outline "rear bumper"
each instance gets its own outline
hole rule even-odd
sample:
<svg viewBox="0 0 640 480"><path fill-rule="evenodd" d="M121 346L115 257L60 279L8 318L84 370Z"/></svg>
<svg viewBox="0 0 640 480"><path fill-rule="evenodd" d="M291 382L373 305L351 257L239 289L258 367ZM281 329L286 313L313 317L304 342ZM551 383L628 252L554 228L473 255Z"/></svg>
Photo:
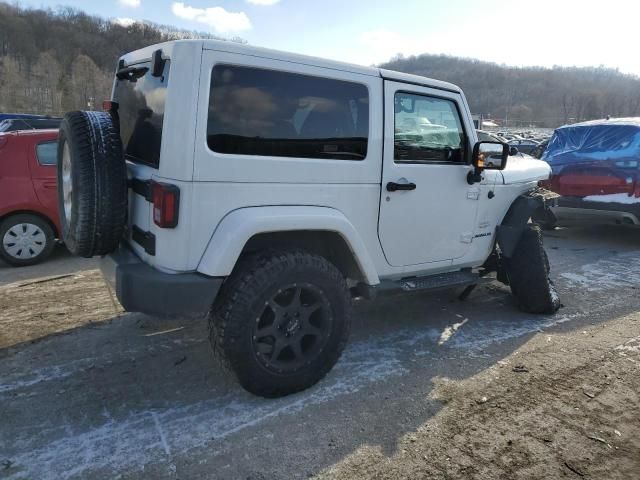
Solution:
<svg viewBox="0 0 640 480"><path fill-rule="evenodd" d="M125 247L121 246L118 250L102 258L100 264L101 270L105 278L112 287L119 301L125 310L131 312L140 312L154 315L169 316L203 316L207 314L224 280L224 277L209 277L196 273L169 274L156 270L139 259L135 254Z"/></svg>
<svg viewBox="0 0 640 480"><path fill-rule="evenodd" d="M640 225L640 203L625 204L584 201L580 198L572 197L561 197L552 203L551 210L558 220L592 220L598 222L608 222L620 224L635 225Z"/></svg>

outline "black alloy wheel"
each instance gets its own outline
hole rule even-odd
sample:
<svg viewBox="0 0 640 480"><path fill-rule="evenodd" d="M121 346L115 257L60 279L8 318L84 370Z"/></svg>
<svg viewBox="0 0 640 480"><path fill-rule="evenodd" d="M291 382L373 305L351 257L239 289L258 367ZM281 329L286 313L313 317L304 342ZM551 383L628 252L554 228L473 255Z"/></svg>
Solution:
<svg viewBox="0 0 640 480"><path fill-rule="evenodd" d="M312 362L325 347L331 331L333 321L329 301L320 289L309 283L288 285L278 290L265 305L263 312L256 320L253 341L254 352L262 365L275 372L282 373L292 372Z"/></svg>

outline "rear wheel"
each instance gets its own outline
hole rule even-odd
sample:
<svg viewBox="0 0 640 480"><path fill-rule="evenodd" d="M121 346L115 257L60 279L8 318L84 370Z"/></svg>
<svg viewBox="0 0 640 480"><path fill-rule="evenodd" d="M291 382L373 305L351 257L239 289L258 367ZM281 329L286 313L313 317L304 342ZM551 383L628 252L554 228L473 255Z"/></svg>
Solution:
<svg viewBox="0 0 640 480"><path fill-rule="evenodd" d="M548 314L556 312L561 305L557 292L549 276L550 267L546 253L543 247L542 236L540 230L537 226L528 226L524 231L510 259L504 259L504 266L512 292L518 301L521 310L531 313L544 313Z"/></svg>
<svg viewBox="0 0 640 480"><path fill-rule="evenodd" d="M279 397L308 388L323 378L338 360L346 344L350 330L351 300L345 279L335 266L322 257L300 251L256 255L242 261L223 288L210 314L210 338L214 349L232 369L245 389L260 396Z"/></svg>
<svg viewBox="0 0 640 480"><path fill-rule="evenodd" d="M28 214L18 214L5 219L0 225L0 256L8 263L13 266L24 266L36 264L47 258L51 253L55 245L55 238L53 229L46 221L36 215Z"/></svg>

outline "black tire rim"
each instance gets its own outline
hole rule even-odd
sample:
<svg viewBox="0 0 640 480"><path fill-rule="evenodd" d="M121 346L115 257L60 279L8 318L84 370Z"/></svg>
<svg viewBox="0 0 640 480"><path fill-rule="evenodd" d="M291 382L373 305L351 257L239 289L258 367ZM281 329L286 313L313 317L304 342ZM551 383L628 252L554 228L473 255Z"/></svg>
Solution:
<svg viewBox="0 0 640 480"><path fill-rule="evenodd" d="M330 303L323 291L314 285L307 283L294 283L281 288L266 301L263 309L256 319L253 331L253 349L257 359L266 368L277 373L290 374L313 362L323 351L332 332L333 321Z"/></svg>

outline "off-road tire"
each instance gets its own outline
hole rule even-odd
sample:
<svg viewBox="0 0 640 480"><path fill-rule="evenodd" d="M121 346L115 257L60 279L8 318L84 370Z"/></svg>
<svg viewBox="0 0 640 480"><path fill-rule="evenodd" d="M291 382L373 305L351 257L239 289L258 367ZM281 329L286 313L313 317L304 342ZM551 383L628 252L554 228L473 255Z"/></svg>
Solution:
<svg viewBox="0 0 640 480"><path fill-rule="evenodd" d="M538 226L526 226L511 258L503 260L512 293L518 301L520 309L529 313L551 314L557 311L561 304L554 285L549 276L550 267L546 253L543 247L541 231Z"/></svg>
<svg viewBox="0 0 640 480"><path fill-rule="evenodd" d="M549 208L542 207L538 207L533 213L531 219L534 224L538 225L541 229L546 230L554 230L557 225L557 219L553 213Z"/></svg>
<svg viewBox="0 0 640 480"><path fill-rule="evenodd" d="M251 255L241 260L223 287L209 315L210 339L214 352L234 372L243 388L256 395L271 398L283 396L306 389L321 380L337 362L347 342L350 331L352 303L345 279L339 270L323 257L300 250L279 252L268 252ZM254 327L258 317L265 308L266 302L284 286L292 284L307 284L319 289L328 301L328 309L331 315L331 330L326 336L324 348L306 364L291 372L279 373L268 368L260 361L254 347Z"/></svg>
<svg viewBox="0 0 640 480"><path fill-rule="evenodd" d="M55 237L54 230L47 221L36 215L30 214L16 214L4 219L0 224L0 257L10 265L16 267L33 265L41 262L50 256L55 246ZM43 234L39 237L44 239L44 248L35 256L28 258L17 258L9 253L6 249L3 239L9 230L22 224L34 226Z"/></svg>
<svg viewBox="0 0 640 480"><path fill-rule="evenodd" d="M96 112L75 111L66 114L61 124L59 137L57 170L58 174L58 203L62 228L62 239L69 250L75 255L89 257L110 253L117 248L124 231L127 212L127 175L121 140L117 129L108 113ZM67 145L70 159L70 175L73 195L70 204L70 218L67 218L63 188L63 156Z"/></svg>

